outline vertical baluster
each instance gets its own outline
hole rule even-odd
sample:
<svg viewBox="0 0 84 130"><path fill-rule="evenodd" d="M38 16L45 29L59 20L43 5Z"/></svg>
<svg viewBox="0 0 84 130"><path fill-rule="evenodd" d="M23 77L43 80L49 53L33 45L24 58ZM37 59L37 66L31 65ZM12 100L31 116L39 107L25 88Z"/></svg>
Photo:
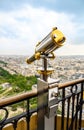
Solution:
<svg viewBox="0 0 84 130"><path fill-rule="evenodd" d="M64 130L64 120L65 108L64 110L65 104L65 100L63 100L62 103L62 112L61 125L61 130ZM65 97L65 88L63 88L62 91L62 99L66 98Z"/></svg>
<svg viewBox="0 0 84 130"><path fill-rule="evenodd" d="M9 112L8 112L7 108L3 107L0 107L0 111L1 109L5 111L5 115L4 119L0 120L0 130L2 130L5 125L4 124L5 121L7 120Z"/></svg>
<svg viewBox="0 0 84 130"><path fill-rule="evenodd" d="M66 126L66 130L68 130L69 124L69 116L70 110L69 112L70 108L70 97L67 102L68 102L67 111L67 117Z"/></svg>
<svg viewBox="0 0 84 130"><path fill-rule="evenodd" d="M17 128L17 120L14 120L13 126L14 130L18 129Z"/></svg>
<svg viewBox="0 0 84 130"><path fill-rule="evenodd" d="M77 112L75 120L75 130L79 129L78 128L78 111L77 113L78 109L77 107L78 105L79 97L79 93L77 94L76 103L76 112Z"/></svg>
<svg viewBox="0 0 84 130"><path fill-rule="evenodd" d="M2 130L2 126L0 126L0 130Z"/></svg>
<svg viewBox="0 0 84 130"><path fill-rule="evenodd" d="M30 124L29 126L30 121L30 117L29 108L29 98L27 101L27 114L26 118L27 124L27 130L31 129L30 128Z"/></svg>
<svg viewBox="0 0 84 130"><path fill-rule="evenodd" d="M83 83L81 83L81 93L80 104L80 108L79 121L79 126L78 130L81 130L81 126L82 114L82 107L83 95Z"/></svg>
<svg viewBox="0 0 84 130"><path fill-rule="evenodd" d="M71 126L71 130L73 130L74 120L74 105L75 97L75 93L73 93L72 96L72 119L71 123L72 121Z"/></svg>

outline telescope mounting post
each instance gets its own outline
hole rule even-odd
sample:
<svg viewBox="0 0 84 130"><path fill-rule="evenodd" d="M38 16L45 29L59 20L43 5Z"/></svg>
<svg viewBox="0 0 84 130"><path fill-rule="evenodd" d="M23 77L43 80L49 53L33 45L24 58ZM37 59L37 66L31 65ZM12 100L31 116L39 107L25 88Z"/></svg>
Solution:
<svg viewBox="0 0 84 130"><path fill-rule="evenodd" d="M43 71L44 70L42 75L41 73L41 79L42 79L47 82L47 79L48 77L46 73L47 71L47 59L44 55L44 58L42 60L43 64L42 62L43 67Z"/></svg>
<svg viewBox="0 0 84 130"><path fill-rule="evenodd" d="M49 83L48 78L51 73L52 75L53 70L51 69L52 70L48 70L48 56L47 58L44 54L42 57L42 64L43 68L42 70L38 70L38 71L40 74L40 79L38 79L37 87L37 91L39 92L40 90L44 92L43 93L39 95L38 93L38 97L38 109L41 105L42 109L40 110L38 110L38 114L37 117L38 115L37 122L37 130L55 130L55 116L54 118L53 113L57 110L54 110L58 107L57 106L53 109L50 110L50 112L48 111L47 110L49 99L49 92L51 95L51 90L49 90L46 92L45 91L46 87L47 88L49 89L49 85L48 81ZM49 114L46 114L46 110L47 112ZM48 118L45 116L48 115ZM53 104L51 103L51 105L55 105ZM50 116L52 117L49 117Z"/></svg>

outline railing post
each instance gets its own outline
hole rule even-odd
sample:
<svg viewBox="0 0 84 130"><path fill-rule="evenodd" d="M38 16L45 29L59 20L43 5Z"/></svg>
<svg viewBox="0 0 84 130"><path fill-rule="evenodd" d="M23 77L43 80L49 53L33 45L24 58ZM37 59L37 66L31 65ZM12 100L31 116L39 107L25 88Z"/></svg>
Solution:
<svg viewBox="0 0 84 130"><path fill-rule="evenodd" d="M38 81L37 85L38 95L38 108L41 107L40 111L39 109L38 112L38 117L37 130L55 130L55 118L57 106L55 103L57 102L57 91L56 94L54 88L53 91L49 90L49 84L48 77L49 79L47 72L49 71L47 67L47 59L44 55L43 60L43 70L40 70L41 72L40 78L41 77ZM49 98L54 98L54 99L49 101ZM39 95L40 90L41 92ZM54 80L55 84L57 81L55 82ZM44 91L47 90L47 92ZM52 74L52 69L51 72ZM52 109L51 107L52 105Z"/></svg>

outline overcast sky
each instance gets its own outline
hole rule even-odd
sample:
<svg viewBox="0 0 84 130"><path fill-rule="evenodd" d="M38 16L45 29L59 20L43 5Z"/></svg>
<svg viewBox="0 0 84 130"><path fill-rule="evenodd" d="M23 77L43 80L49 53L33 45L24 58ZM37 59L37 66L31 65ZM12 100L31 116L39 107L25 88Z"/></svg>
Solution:
<svg viewBox="0 0 84 130"><path fill-rule="evenodd" d="M10 55L8 54L15 55L31 55L34 53L35 45L45 37L52 29L52 28L56 26L57 28L63 32L66 38L66 40L65 45L56 51L54 52L58 55L84 55L84 0L0 0L0 55Z"/></svg>

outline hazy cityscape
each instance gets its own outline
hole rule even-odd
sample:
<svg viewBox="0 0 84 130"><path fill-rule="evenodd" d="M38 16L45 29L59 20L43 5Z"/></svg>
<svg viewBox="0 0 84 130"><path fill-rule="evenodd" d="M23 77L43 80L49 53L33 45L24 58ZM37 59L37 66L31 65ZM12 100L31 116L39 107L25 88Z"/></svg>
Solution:
<svg viewBox="0 0 84 130"><path fill-rule="evenodd" d="M48 62L48 66L53 68L54 69L54 73L52 74L52 78L58 79L59 77L60 81L60 82L64 82L76 79L83 78L84 78L84 56L59 56L57 57L53 60L49 60ZM0 67L1 67L6 70L12 74L20 74L25 76L38 75L37 70L38 69L42 66L41 62L40 60L36 61L35 62L31 64L27 64L26 61L26 59L29 57L27 56L0 56Z"/></svg>

